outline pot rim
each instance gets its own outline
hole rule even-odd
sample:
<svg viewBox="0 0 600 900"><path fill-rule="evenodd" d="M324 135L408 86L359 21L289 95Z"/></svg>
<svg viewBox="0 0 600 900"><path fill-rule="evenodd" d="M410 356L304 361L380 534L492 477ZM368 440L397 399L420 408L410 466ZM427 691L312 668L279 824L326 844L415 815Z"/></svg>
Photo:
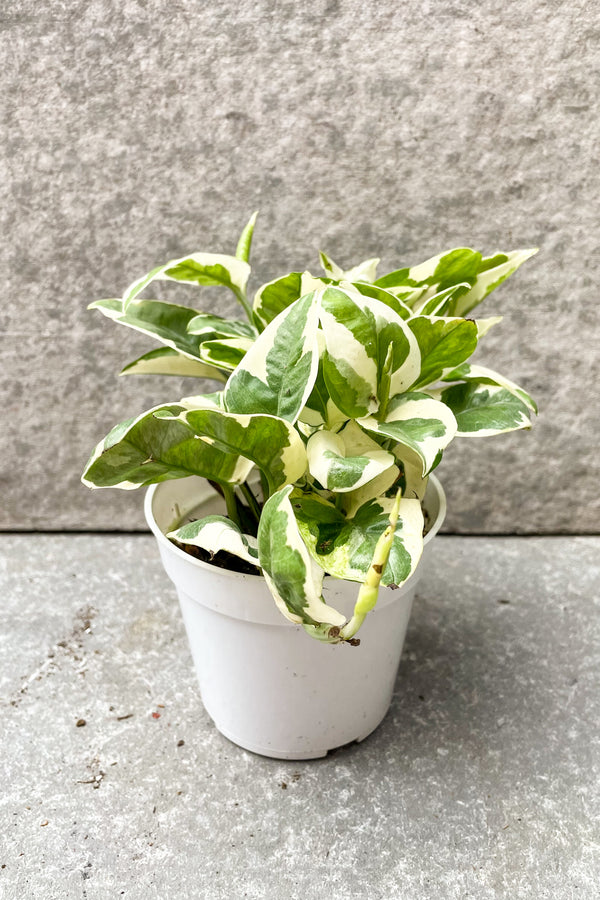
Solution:
<svg viewBox="0 0 600 900"><path fill-rule="evenodd" d="M249 579L264 580L264 576L260 574L242 573L215 566L198 559L182 550L170 541L157 523L153 511L153 504L155 495L158 489L168 487L170 480L151 485L146 492L144 503L144 513L148 526L161 547L166 551L185 561L188 565L192 565L201 570L205 570L241 581ZM445 519L447 507L445 493L441 483L435 475L430 474L428 484L435 492L438 502L438 513L423 541L424 550L438 533Z"/></svg>

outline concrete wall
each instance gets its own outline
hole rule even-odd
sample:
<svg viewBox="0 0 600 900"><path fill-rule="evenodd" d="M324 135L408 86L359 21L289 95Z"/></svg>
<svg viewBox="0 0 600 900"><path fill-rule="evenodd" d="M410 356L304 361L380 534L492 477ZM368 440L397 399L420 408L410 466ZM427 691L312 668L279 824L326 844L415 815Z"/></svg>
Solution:
<svg viewBox="0 0 600 900"><path fill-rule="evenodd" d="M232 252L240 227L254 208L262 210L254 248L255 285L279 273L314 264L319 246L346 263L381 254L384 268L422 260L440 250L465 243L487 251L537 245L542 251L488 300L486 314L504 313L505 321L488 338L479 360L523 383L539 401L542 414L533 432L453 444L440 470L451 500L448 529L466 532L542 532L599 530L597 377L598 317L598 78L600 15L598 2L475 2L456 0L365 3L361 0L243 0L202 3L185 0L87 0L41 4L20 0L2 7L2 144L0 152L3 300L0 310L1 339L0 526L5 529L143 529L139 492L89 491L79 484L80 472L94 443L115 423L154 404L190 393L190 381L147 378L117 379L120 366L156 345L85 310L93 298L118 295L133 278L160 262L196 249ZM223 295L207 294L206 305L219 309Z"/></svg>

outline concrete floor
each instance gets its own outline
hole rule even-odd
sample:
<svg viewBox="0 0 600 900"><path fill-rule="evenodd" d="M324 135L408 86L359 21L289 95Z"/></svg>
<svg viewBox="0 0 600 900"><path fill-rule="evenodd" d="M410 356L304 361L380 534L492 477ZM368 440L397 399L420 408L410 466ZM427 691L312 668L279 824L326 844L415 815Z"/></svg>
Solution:
<svg viewBox="0 0 600 900"><path fill-rule="evenodd" d="M10 900L61 900L65 898L162 900L262 898L401 900L483 898L583 900L600 897L600 623L599 618L600 538L438 538L436 564L424 575L411 623L390 713L370 739L314 762L292 763L264 759L234 747L215 730L200 701L175 597L149 536L2 536L0 540L0 590L5 618L0 641L2 727L0 823L0 897Z"/></svg>

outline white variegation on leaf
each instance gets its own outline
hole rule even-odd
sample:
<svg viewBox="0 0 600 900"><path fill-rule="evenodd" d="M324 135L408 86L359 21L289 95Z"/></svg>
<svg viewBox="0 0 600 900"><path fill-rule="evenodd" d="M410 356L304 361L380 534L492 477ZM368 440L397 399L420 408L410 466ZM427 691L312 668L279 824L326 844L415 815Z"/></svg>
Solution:
<svg viewBox="0 0 600 900"><path fill-rule="evenodd" d="M439 461L440 455L456 434L457 424L453 413L444 402L434 399L426 394L416 392L398 395L390 400L385 420L379 420L374 417L366 417L358 420L359 425L369 432L386 436L417 454L422 464L422 476L428 474Z"/></svg>
<svg viewBox="0 0 600 900"><path fill-rule="evenodd" d="M503 386L474 382L463 382L431 392L432 396L439 397L440 401L454 414L457 424L456 436L486 437L531 427L528 405L512 391Z"/></svg>
<svg viewBox="0 0 600 900"><path fill-rule="evenodd" d="M170 532L165 536L180 543L201 548L207 551L212 557L221 552L226 552L258 567L258 554L256 538L248 534L243 534L239 528L229 519L223 516L212 515L185 524Z"/></svg>
<svg viewBox="0 0 600 900"><path fill-rule="evenodd" d="M215 285L222 285L231 289L240 300L244 295L251 269L247 262L234 256L211 253L194 253L187 256L172 260L137 279L126 290L122 299L124 312L147 286L156 280L173 281L184 283L210 286Z"/></svg>
<svg viewBox="0 0 600 900"><path fill-rule="evenodd" d="M335 405L349 417L354 418L377 412L381 403L386 403L389 395L405 390L418 376L420 369L420 354L417 341L407 324L390 308L376 299L365 296L350 288L329 287L323 293L320 317L325 339L326 350L323 360L323 375L328 392ZM386 367L386 396L382 397L380 389L384 367Z"/></svg>
<svg viewBox="0 0 600 900"><path fill-rule="evenodd" d="M380 258L370 258L347 270L343 269L338 265L329 257L325 253L321 251L319 255L321 263L326 275L333 280L338 281L356 282L361 281L371 283L375 281L377 268Z"/></svg>
<svg viewBox="0 0 600 900"><path fill-rule="evenodd" d="M92 488L115 487L128 490L167 480L197 475L222 484L238 484L245 481L253 466L253 462L237 454L200 440L191 427L179 418L185 409L179 404L169 404L156 407L118 425L98 444L86 466L82 479L83 483Z"/></svg>
<svg viewBox="0 0 600 900"><path fill-rule="evenodd" d="M307 493L295 490L292 496L292 505L302 537L314 559L327 573L339 578L362 583L371 565L378 540L389 524L389 517L396 499L385 497L373 498L359 508L351 517L347 516L333 504L315 492ZM399 515L392 546L382 579L384 585L400 585L408 578L418 564L422 551L423 515L419 501L414 499L402 499L399 506Z"/></svg>
<svg viewBox="0 0 600 900"><path fill-rule="evenodd" d="M251 338L237 337L239 338L225 338L218 340L211 340L203 342L200 347L200 357L202 361L210 366L218 367L228 372L232 372L240 363L254 342Z"/></svg>
<svg viewBox="0 0 600 900"><path fill-rule="evenodd" d="M294 272L262 285L255 294L253 305L253 311L256 318L263 328L267 325L278 315L299 299L309 293L323 289L326 285L327 280L322 280L314 277L308 272Z"/></svg>
<svg viewBox="0 0 600 900"><path fill-rule="evenodd" d="M207 364L184 354L169 347L162 347L149 352L143 355L123 368L119 375L145 375L149 374L186 377L200 377L226 382L226 375L212 364Z"/></svg>
<svg viewBox="0 0 600 900"><path fill-rule="evenodd" d="M199 339L187 333L188 323L197 315L196 311L186 307L157 300L134 300L124 312L121 300L117 299L97 300L89 305L88 309L97 309L105 316L132 329L157 339L163 344L193 359L199 359Z"/></svg>
<svg viewBox="0 0 600 900"><path fill-rule="evenodd" d="M280 486L296 482L307 469L307 459L305 446L297 431L285 420L274 416L262 414L237 414L213 408L201 409L195 408L180 411L176 417L188 426L196 436L222 452L242 457L257 465L266 478L272 490L277 490Z"/></svg>
<svg viewBox="0 0 600 900"><path fill-rule="evenodd" d="M333 626L335 639L346 619L342 614L325 603L322 598L322 587L323 571L312 559L300 534L290 501L292 487L288 486L273 494L264 505L258 532L258 549L260 565L276 603L286 618L313 631L324 625L326 633Z"/></svg>
<svg viewBox="0 0 600 900"><path fill-rule="evenodd" d="M460 381L491 385L504 388L520 400L536 415L538 411L535 401L523 388L494 370L482 366L465 363L447 374L442 380L452 382Z"/></svg>
<svg viewBox="0 0 600 900"><path fill-rule="evenodd" d="M309 438L306 449L310 474L327 490L340 493L356 490L395 466L395 457L366 435L355 422L350 421L343 430L337 433L324 430L318 431Z"/></svg>
<svg viewBox="0 0 600 900"><path fill-rule="evenodd" d="M282 311L267 327L251 347L228 381L224 394L225 404L228 410L239 413L260 411L292 422L296 421L311 392L317 375L319 360L319 349L317 336L320 296L318 292L304 296Z"/></svg>

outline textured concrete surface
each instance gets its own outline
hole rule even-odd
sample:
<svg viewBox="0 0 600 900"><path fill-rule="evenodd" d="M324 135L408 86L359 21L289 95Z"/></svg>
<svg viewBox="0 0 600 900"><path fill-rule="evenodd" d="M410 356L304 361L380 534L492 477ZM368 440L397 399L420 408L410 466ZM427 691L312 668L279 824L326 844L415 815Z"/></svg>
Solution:
<svg viewBox="0 0 600 900"><path fill-rule="evenodd" d="M538 245L542 252L488 302L488 313L504 312L506 322L490 335L481 360L525 384L539 400L542 416L534 432L452 447L444 466L452 500L447 528L462 531L599 531L600 501L587 488L599 476L596 431L598 318L595 300L598 280L597 221L599 121L593 110L598 85L600 16L599 3L525 0L500 7L488 0L364 4L359 0L178 2L93 0L43 4L17 0L0 11L0 110L1 261L5 302L0 313L0 385L5 425L0 434L0 528L144 528L137 499L112 491L93 496L79 485L78 476L93 445L115 423L155 403L194 391L177 381L115 378L122 365L154 345L84 310L89 300L119 294L131 280L162 261L196 249L231 250L251 209L262 209L255 251L256 285L280 272L315 264L319 245L346 264L378 253L387 267L418 261L446 247L467 244L486 250ZM220 310L223 296L210 294L199 304Z"/></svg>
<svg viewBox="0 0 600 900"><path fill-rule="evenodd" d="M0 587L4 609L0 678L3 788L0 797L0 896L6 900L105 900L122 896L136 900L230 900L234 898L405 900L476 898L480 900L596 900L600 881L599 538L439 538L436 564L424 577L412 619L391 711L370 739L312 763L289 763L265 759L236 748L216 732L199 699L173 590L161 569L152 540L144 536L20 536L0 538Z"/></svg>

